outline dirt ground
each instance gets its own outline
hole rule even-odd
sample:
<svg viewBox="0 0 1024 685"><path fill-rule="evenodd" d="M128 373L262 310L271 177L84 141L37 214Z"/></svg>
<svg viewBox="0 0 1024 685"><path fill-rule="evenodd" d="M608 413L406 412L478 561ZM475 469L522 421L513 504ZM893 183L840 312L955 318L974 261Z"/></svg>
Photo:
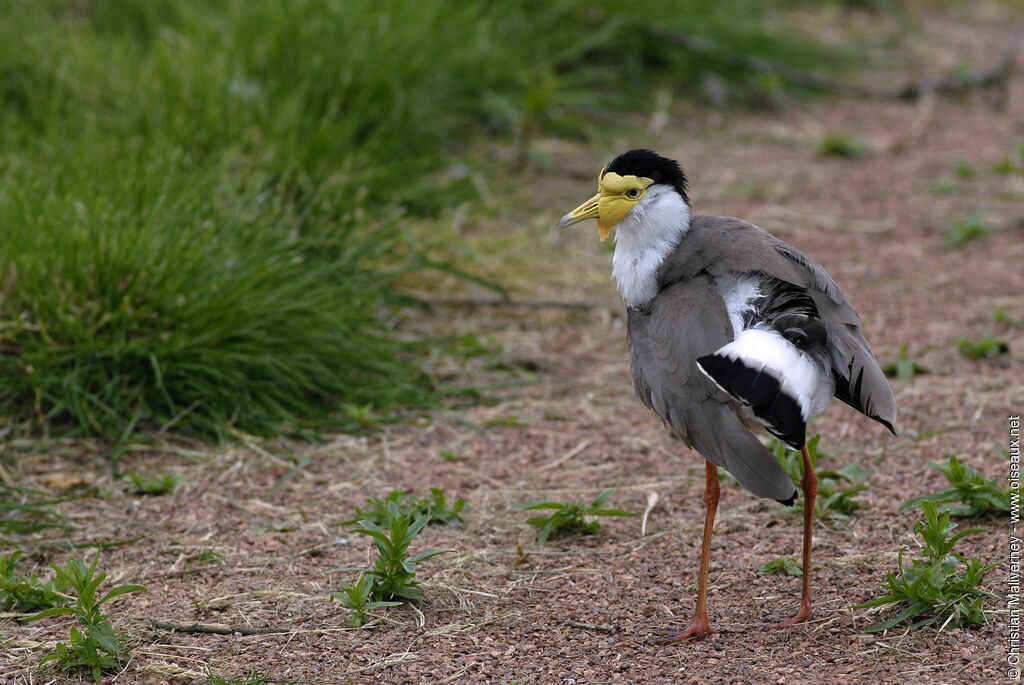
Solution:
<svg viewBox="0 0 1024 685"><path fill-rule="evenodd" d="M139 541L104 549L102 563L114 582L143 583L149 590L113 605L115 628L133 638L133 659L111 682L202 682L208 672L237 678L256 670L273 681L380 683L952 683L1005 681L1009 629L1005 602L992 601L989 624L969 630L863 633L879 616L852 606L875 597L901 546L918 548L911 529L920 512L898 513L904 499L945 488L942 475L927 465L955 453L988 477L1006 477L1009 416L1024 411L1024 327L1024 248L1024 173L1000 174L991 167L1024 142L1024 73L1016 74L1001 110L981 93L921 102L800 101L771 112L726 114L680 104L657 132L632 121L605 151L547 139L536 144L547 164L512 188L489 188L518 200L479 222L452 220L517 299L545 305L530 307L440 305L443 332L475 333L493 351L461 364L438 362L438 377L486 384L498 403L449 409L363 435L332 435L317 443L247 439L222 447L155 440L133 446L117 465L122 472L179 473L185 478L173 495L140 497L114 476L100 446L80 441L3 443L12 482L62 493L95 486L103 494L63 505L81 541ZM609 276L610 251L590 224L557 234L554 220L594 192L596 174L611 152L642 144L681 160L690 175L695 211L744 217L823 261L863 316L868 339L882 362L896 360L901 346L931 373L893 382L900 407L899 439L837 402L811 426L835 457L822 467L858 462L874 473L851 521L818 523L814 543L814 621L786 631L764 630L797 607L800 579L758 573L766 560L800 554L800 515L725 481L713 546L709 611L716 635L686 644L651 645L650 636L689 624L694 607L702 518L703 460L674 440L632 395L624 337L624 312ZM420 565L426 602L381 611L364 629L348 628L349 613L328 599L352 575L330 569L371 564L373 545L341 524L365 498L399 488L422 496L431 486L466 499L465 523L426 528L411 550L454 549ZM605 488L618 489L611 505L642 512L651 492L660 496L643 535L639 518L606 519L598 536L557 539L539 547L516 502L592 497ZM75 682L36 664L72 624L65 617L26 624L0 614L0 682ZM990 64L1001 50L1007 27L994 16L981 26L939 25L943 55L911 77L955 66L957 56ZM1004 597L1010 526L1006 520L976 519L959 523L987 531L964 541L960 550L1003 565L989 573L985 588ZM956 249L943 249L946 227L979 209L993 233ZM179 633L153 627L150 620L281 629L280 634L222 635ZM860 160L818 156L816 144L830 130L867 142L870 152ZM956 351L959 337L1006 339L1011 352L993 360L969 361ZM68 551L36 543L31 560L64 562ZM993 321L995 309L1006 311L1011 323ZM957 174L958 159L975 171Z"/></svg>

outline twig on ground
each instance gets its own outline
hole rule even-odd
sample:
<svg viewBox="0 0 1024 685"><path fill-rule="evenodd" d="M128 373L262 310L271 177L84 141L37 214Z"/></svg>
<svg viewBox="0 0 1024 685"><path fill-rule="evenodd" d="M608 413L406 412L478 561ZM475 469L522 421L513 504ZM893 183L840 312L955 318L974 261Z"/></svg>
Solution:
<svg viewBox="0 0 1024 685"><path fill-rule="evenodd" d="M575 628L600 632L604 632L612 634L616 634L621 630L617 624L606 626L567 620L564 625Z"/></svg>
<svg viewBox="0 0 1024 685"><path fill-rule="evenodd" d="M546 471L554 468L577 455L585 449L591 443L591 439L585 439L570 450L554 461L542 466L538 467L537 471Z"/></svg>
<svg viewBox="0 0 1024 685"><path fill-rule="evenodd" d="M650 513L660 500L659 493L651 491L648 495L647 501L644 512L643 511L641 522L641 536L646 535L646 530L648 518Z"/></svg>
<svg viewBox="0 0 1024 685"><path fill-rule="evenodd" d="M184 633L193 633L227 635L239 634L244 635L256 635L286 633L291 629L271 626L262 628L258 628L242 625L201 624L197 623L189 624L179 624L161 621L152 618L148 621L154 628L174 631Z"/></svg>

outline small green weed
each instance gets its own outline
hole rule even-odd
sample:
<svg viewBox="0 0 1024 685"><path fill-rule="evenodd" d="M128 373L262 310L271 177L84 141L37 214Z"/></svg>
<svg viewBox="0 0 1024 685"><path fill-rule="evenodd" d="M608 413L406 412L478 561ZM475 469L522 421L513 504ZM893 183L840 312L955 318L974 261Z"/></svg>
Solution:
<svg viewBox="0 0 1024 685"><path fill-rule="evenodd" d="M369 498L365 501L369 505L366 509L356 506L355 517L343 522L343 525L361 524L362 520L369 520L379 526L388 522L388 503L394 503L401 514L411 513L415 516L427 516L430 523L446 524L451 522L464 520L460 514L465 506L464 498L457 498L449 509L445 494L439 488L430 488L431 496L419 498L395 489L385 499Z"/></svg>
<svg viewBox="0 0 1024 685"><path fill-rule="evenodd" d="M989 317L993 324L1006 328L1019 328L1024 327L1024 319L1012 316L1007 312L1005 308L998 307L993 309L989 313Z"/></svg>
<svg viewBox="0 0 1024 685"><path fill-rule="evenodd" d="M440 450L439 454L439 458L443 461L447 462L454 463L461 461L462 457L453 451L447 450Z"/></svg>
<svg viewBox="0 0 1024 685"><path fill-rule="evenodd" d="M214 549L208 548L186 558L185 563L191 572L195 572L195 569L201 566L216 564L222 562L222 555Z"/></svg>
<svg viewBox="0 0 1024 685"><path fill-rule="evenodd" d="M426 559L456 550L434 550L408 557L407 550L413 540L428 523L430 516L407 511L402 512L395 501L388 501L385 506L387 530L368 519L361 520L357 532L372 537L376 543L379 553L373 569L353 568L334 569L338 571L360 571L372 578L372 587L367 596L371 601L422 600L423 596L415 577L417 565ZM343 603L354 598L348 589L344 589L344 597L337 592L332 598L339 597Z"/></svg>
<svg viewBox="0 0 1024 685"><path fill-rule="evenodd" d="M888 377L892 377L901 380L907 380L916 376L930 373L930 369L920 364L915 360L911 359L908 350L908 346L905 344L900 346L899 357L893 362L883 365L883 371Z"/></svg>
<svg viewBox="0 0 1024 685"><path fill-rule="evenodd" d="M340 592L331 595L332 600L336 599L344 606L352 610L354 614L349 624L353 627L360 627L369 621L368 612L375 609L400 605L402 602L373 600L372 596L375 583L374 577L368 574L362 574L355 583L343 585Z"/></svg>
<svg viewBox="0 0 1024 685"><path fill-rule="evenodd" d="M960 462L955 455L950 455L948 466L938 463L931 465L942 472L953 487L942 492L915 497L904 502L900 507L900 511L906 511L920 507L924 502L929 502L949 510L953 516L999 515L1010 513L1010 491L1002 486L998 478L986 479L976 473L968 466ZM961 504L952 505L957 502Z"/></svg>
<svg viewBox="0 0 1024 685"><path fill-rule="evenodd" d="M55 581L42 582L35 573L27 577L18 577L15 572L15 566L18 559L25 553L21 550L16 550L0 558L0 609L23 612L37 611L67 604L71 599L60 592L61 588L55 585Z"/></svg>
<svg viewBox="0 0 1024 685"><path fill-rule="evenodd" d="M992 171L997 174L1004 175L1024 173L1024 143L1018 143L1015 148L1010 151L1001 159L992 165Z"/></svg>
<svg viewBox="0 0 1024 685"><path fill-rule="evenodd" d="M962 158L958 158L954 163L953 168L953 173L957 178L965 180L972 178L977 175L977 168Z"/></svg>
<svg viewBox="0 0 1024 685"><path fill-rule="evenodd" d="M373 404L367 404L359 405L352 403L345 403L341 408L344 416L359 425L359 427L367 429L375 427L378 423L378 419L375 414Z"/></svg>
<svg viewBox="0 0 1024 685"><path fill-rule="evenodd" d="M826 519L848 521L851 513L861 507L860 501L853 496L867 489L866 481L872 475L858 463L854 462L838 470L816 470L818 477L818 492L815 504L815 517L822 520ZM788 449L785 445L773 439L767 446L796 485L800 485L802 478L802 458L800 453ZM819 447L820 435L816 434L806 442L812 465L816 466L820 455L831 456L827 451ZM794 507L794 511L802 511L802 502ZM848 481L849 485L844 485L842 481Z"/></svg>
<svg viewBox="0 0 1024 685"><path fill-rule="evenodd" d="M871 633L883 631L913 619L910 630L941 623L941 628L983 624L988 619L983 609L984 600L996 596L979 588L986 572L999 564L984 565L978 558L968 558L952 552L954 545L964 537L985 531L981 529L967 529L951 535L957 524L950 522L950 512L946 511L940 517L935 503L926 501L921 504L926 518L915 524L914 530L924 541L921 551L923 558L915 560L911 567L903 567L904 546L898 554L898 571L888 571L884 587L888 594L854 607L867 608L894 605L899 611L895 616L869 627L866 632Z"/></svg>
<svg viewBox="0 0 1024 685"><path fill-rule="evenodd" d="M994 358L1009 353L1009 344L1004 340L998 339L993 337L986 333L984 337L975 339L962 337L958 339L957 346L958 352L966 359L974 361L987 358Z"/></svg>
<svg viewBox="0 0 1024 685"><path fill-rule="evenodd" d="M136 473L130 473L125 475L125 479L131 482L133 487L133 493L142 495L157 496L171 493L183 479L183 476L176 474L165 474L147 475Z"/></svg>
<svg viewBox="0 0 1024 685"><path fill-rule="evenodd" d="M784 574L795 577L802 577L802 570L796 559L792 557L786 557L772 560L764 564L760 570L760 574Z"/></svg>
<svg viewBox="0 0 1024 685"><path fill-rule="evenodd" d="M958 248L970 242L987 237L992 233L992 229L984 220L984 212L978 209L968 217L956 219L947 229L944 244L947 249Z"/></svg>
<svg viewBox="0 0 1024 685"><path fill-rule="evenodd" d="M85 631L71 627L69 644L57 642L56 651L42 658L40 665L55 660L60 670L84 669L89 670L98 685L101 681L102 672L120 669L120 660L129 656L129 649L114 632L108 621L109 616L101 612L102 605L118 597L132 592L147 592L146 587L139 585L123 585L114 587L100 599L96 599L96 591L108 575L104 572L96 573L100 555L98 551L88 567L82 559L71 559L63 569L51 564L56 573L56 582L67 588L75 601L69 606L51 607L22 620L31 621L59 615L70 614L76 617Z"/></svg>
<svg viewBox="0 0 1024 685"><path fill-rule="evenodd" d="M859 159L867 156L870 152L870 147L863 141L849 134L841 132L829 132L824 135L817 144L817 155L822 156L829 156L850 159Z"/></svg>
<svg viewBox="0 0 1024 685"><path fill-rule="evenodd" d="M601 492L589 505L580 500L574 503L551 501L543 501L517 505L517 508L528 511L552 509L556 512L546 516L535 516L528 519L527 524L541 529L536 542L543 545L550 536L559 536L572 533L589 534L596 534L602 528L596 517L626 517L637 516L637 513L619 509L604 508L604 505L616 491L611 489Z"/></svg>

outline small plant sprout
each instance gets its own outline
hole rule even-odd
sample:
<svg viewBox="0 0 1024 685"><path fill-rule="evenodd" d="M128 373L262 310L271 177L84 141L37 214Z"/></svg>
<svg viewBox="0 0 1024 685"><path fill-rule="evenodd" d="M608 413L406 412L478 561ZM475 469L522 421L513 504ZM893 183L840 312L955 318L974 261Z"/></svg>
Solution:
<svg viewBox="0 0 1024 685"><path fill-rule="evenodd" d="M950 522L950 511L939 514L935 503L926 501L922 503L925 518L914 525L914 530L924 541L921 551L923 558L915 560L912 566L903 567L904 546L898 553L896 571L888 571L883 587L888 594L856 606L860 609L892 605L897 613L889 619L870 626L865 632L872 633L886 630L910 621L910 630L937 624L943 628L984 624L988 618L983 609L984 599L997 597L980 588L984 575L999 564L984 565L978 558L967 558L951 551L957 542L970 535L983 532L983 529L970 529L951 534L958 525Z"/></svg>
<svg viewBox="0 0 1024 685"><path fill-rule="evenodd" d="M960 462L955 455L951 455L947 466L937 462L931 466L942 472L953 487L944 491L912 498L904 502L900 507L900 511L907 511L920 507L925 502L929 502L949 511L954 516L1002 515L1010 512L1010 491L1002 486L998 478L986 479L976 473L968 466Z"/></svg>
<svg viewBox="0 0 1024 685"><path fill-rule="evenodd" d="M340 592L331 594L332 601L337 600L344 606L354 611L350 624L353 627L360 627L369 621L368 612L374 609L398 606L402 603L395 601L381 601L371 600L374 587L374 578L368 574L362 574L356 582L343 585Z"/></svg>
<svg viewBox="0 0 1024 685"><path fill-rule="evenodd" d="M459 454L455 452L450 450L446 450L442 449L439 453L439 457L442 461L454 463L462 460L462 458Z"/></svg>
<svg viewBox="0 0 1024 685"><path fill-rule="evenodd" d="M23 612L30 612L65 605L72 599L62 593L54 581L42 582L35 573L26 577L18 577L15 572L15 566L18 559L25 553L21 550L16 550L0 558L0 609Z"/></svg>
<svg viewBox="0 0 1024 685"><path fill-rule="evenodd" d="M343 416L352 421L362 428L373 428L377 423L377 418L372 404L359 405L352 403L347 403L341 406Z"/></svg>
<svg viewBox="0 0 1024 685"><path fill-rule="evenodd" d="M849 134L842 132L828 132L820 139L817 146L817 154L824 157L829 156L850 159L859 159L867 156L870 152L869 146L863 141Z"/></svg>
<svg viewBox="0 0 1024 685"><path fill-rule="evenodd" d="M185 558L185 563L189 573L194 574L198 572L199 567L207 565L220 564L223 560L222 556L217 550L210 548L206 548Z"/></svg>
<svg viewBox="0 0 1024 685"><path fill-rule="evenodd" d="M102 673L120 668L120 661L128 656L129 649L114 632L108 621L109 616L102 613L101 608L108 602L128 593L148 591L142 585L126 585L116 586L97 600L97 589L108 576L104 572L96 573L100 555L98 551L90 565L79 559L71 559L63 569L51 564L56 573L56 582L69 589L74 602L70 605L50 608L22 619L32 621L69 613L77 618L82 628L71 627L69 644L57 642L56 651L42 658L40 665L55 660L61 670L85 669L90 671L96 683L101 683Z"/></svg>
<svg viewBox="0 0 1024 685"><path fill-rule="evenodd" d="M947 249L958 248L970 242L987 237L992 233L992 229L984 220L984 211L977 210L968 217L957 219L947 228L944 245Z"/></svg>
<svg viewBox="0 0 1024 685"><path fill-rule="evenodd" d="M969 179L977 175L977 168L962 158L958 158L954 163L953 168L953 172L956 177L962 179Z"/></svg>
<svg viewBox="0 0 1024 685"><path fill-rule="evenodd" d="M362 520L369 520L379 526L383 525L388 521L387 505L394 502L401 514L411 513L415 516L427 516L430 523L446 524L451 522L464 520L460 514L466 503L462 498L456 499L449 508L444 492L437 488L430 488L431 496L419 498L395 489L385 499L369 498L365 501L369 506L365 509L357 507L353 518L343 522L343 525L361 524Z"/></svg>
<svg viewBox="0 0 1024 685"><path fill-rule="evenodd" d="M1014 149L1009 150L1006 155L992 165L992 171L997 174L1005 175L1012 174L1024 174L1024 143L1018 143Z"/></svg>
<svg viewBox="0 0 1024 685"><path fill-rule="evenodd" d="M1024 319L1010 315L1005 308L1001 307L993 308L989 313L989 319L995 324L1004 328L1019 328L1024 327Z"/></svg>
<svg viewBox="0 0 1024 685"><path fill-rule="evenodd" d="M909 356L908 347L906 344L900 346L900 350L898 358L893 362L883 365L883 371L888 377L892 377L901 380L908 380L916 376L930 373L930 369L920 364Z"/></svg>
<svg viewBox="0 0 1024 685"><path fill-rule="evenodd" d="M537 544L543 544L552 536L560 536L572 533L588 535L597 533L602 528L596 517L624 517L639 516L637 513L619 509L604 508L604 505L616 491L610 489L600 493L589 505L578 499L575 503L551 501L543 501L517 505L517 508L528 511L553 509L555 513L545 516L535 516L528 519L526 523L540 529Z"/></svg>
<svg viewBox="0 0 1024 685"><path fill-rule="evenodd" d="M373 569L343 568L334 571L358 571L365 575L354 584L344 587L343 592L332 595L357 612L357 620L361 611L355 607L362 606L363 618L367 609L389 605L375 604L380 602L405 601L416 601L424 599L416 575L417 565L426 559L456 550L433 550L410 557L406 554L411 543L427 524L430 517L410 511L402 512L396 502L388 501L385 506L386 519L385 528L370 520L359 521L360 528L355 531L373 538L379 552ZM363 583L369 582L369 592Z"/></svg>
<svg viewBox="0 0 1024 685"><path fill-rule="evenodd" d="M796 559L792 557L774 559L764 564L759 572L762 574L784 574L795 577L802 577L803 573L801 568Z"/></svg>
<svg viewBox="0 0 1024 685"><path fill-rule="evenodd" d="M176 474L163 474L147 475L135 473L126 474L125 478L132 483L134 494L156 496L172 493L179 483L183 480L183 476Z"/></svg>

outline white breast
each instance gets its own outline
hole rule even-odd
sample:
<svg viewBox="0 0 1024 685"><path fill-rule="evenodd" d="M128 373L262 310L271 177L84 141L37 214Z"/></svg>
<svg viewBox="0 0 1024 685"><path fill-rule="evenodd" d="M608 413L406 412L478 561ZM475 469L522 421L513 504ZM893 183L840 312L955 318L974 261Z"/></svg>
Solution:
<svg viewBox="0 0 1024 685"><path fill-rule="evenodd" d="M647 304L658 292L657 276L662 265L678 244L681 237L689 227L689 214L688 207L678 193L668 186L651 186L645 195L616 227L615 239L616 245L612 263L612 275L627 306L634 308Z"/></svg>

